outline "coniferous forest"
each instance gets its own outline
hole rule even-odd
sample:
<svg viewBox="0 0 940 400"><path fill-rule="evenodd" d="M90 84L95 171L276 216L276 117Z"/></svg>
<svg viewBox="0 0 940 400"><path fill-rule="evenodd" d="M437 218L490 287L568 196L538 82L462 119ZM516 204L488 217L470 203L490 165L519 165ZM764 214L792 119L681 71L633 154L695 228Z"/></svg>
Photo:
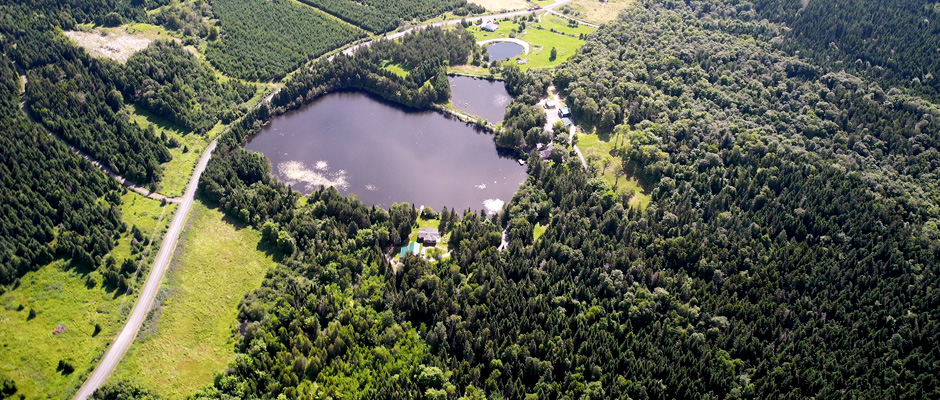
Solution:
<svg viewBox="0 0 940 400"><path fill-rule="evenodd" d="M167 2L4 2L0 26L0 142L0 285L14 284L17 278L58 256L98 266L124 228L118 211L120 187L42 130L48 129L134 181L156 184L169 154L161 138L126 119L126 106L134 104L197 132L231 119L199 183L200 196L239 226L254 228L278 260L261 285L242 298L231 330L236 357L193 397L197 399L794 399L829 398L940 399L940 108L937 104L937 5L924 1L637 0L616 19L588 35L578 53L553 71L494 65L513 97L493 145L527 153L528 178L511 201L496 215L444 208L439 214L441 234L449 235L449 257L433 260L407 255L395 264L387 254L407 243L420 215L414 204L371 207L330 187L304 197L276 178L266 157L240 147L272 118L337 90L361 90L418 110L444 107L451 97L446 68L483 57L464 25L426 29L328 60L314 58L372 32L385 32L412 18L479 11L463 2L302 0L323 10L285 1L214 0L190 23L210 62L224 74L255 81L289 77L267 103L237 114L229 111L255 94L254 86L234 79L222 80L178 43L157 42L122 64L94 58L67 41L56 29L115 19L169 23L172 9L146 14ZM647 208L637 207L573 154L545 161L532 147L547 140L545 111L537 105L552 84L565 100L580 128L614 139L611 153L652 198ZM152 392L118 381L97 391L98 399L157 398ZM29 81L21 98L19 67Z"/></svg>

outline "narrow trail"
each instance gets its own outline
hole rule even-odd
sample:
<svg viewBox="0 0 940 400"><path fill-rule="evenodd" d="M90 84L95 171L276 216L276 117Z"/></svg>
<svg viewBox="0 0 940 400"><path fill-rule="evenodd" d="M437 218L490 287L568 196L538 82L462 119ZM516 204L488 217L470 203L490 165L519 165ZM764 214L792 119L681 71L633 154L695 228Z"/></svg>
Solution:
<svg viewBox="0 0 940 400"><path fill-rule="evenodd" d="M75 400L84 400L90 397L107 379L134 340L144 320L152 305L160 286L184 224L193 205L200 178L206 167L218 142L214 140L205 150L194 170L185 194L182 198L169 198L158 194L146 193L147 197L165 199L178 203L179 207L174 216L140 296L124 326L92 373L75 395ZM361 49L381 40L392 40L428 26L436 26L455 25L462 20L452 20L412 28L348 48L341 54L350 55ZM132 189L139 188L109 170L74 147L68 146L96 165L106 173ZM469 23L485 19L509 18L537 11L522 10L513 12L466 19ZM269 103L281 89L276 89L258 105ZM570 2L573 0L561 0L542 9L550 9ZM25 75L21 74L24 84L25 96ZM336 55L328 57L330 62Z"/></svg>
<svg viewBox="0 0 940 400"><path fill-rule="evenodd" d="M43 124L38 121L26 105L26 87L28 80L25 74L21 71L19 71L22 84L22 99L20 105L21 109L30 122L44 130L48 134L71 149L75 153L87 160L107 175L133 191L146 197L157 200L163 200L174 203L178 203L182 200L177 197L170 197L159 193L153 192L148 189L129 181L83 151L68 142L59 136L46 129ZM14 63L18 70L19 66Z"/></svg>

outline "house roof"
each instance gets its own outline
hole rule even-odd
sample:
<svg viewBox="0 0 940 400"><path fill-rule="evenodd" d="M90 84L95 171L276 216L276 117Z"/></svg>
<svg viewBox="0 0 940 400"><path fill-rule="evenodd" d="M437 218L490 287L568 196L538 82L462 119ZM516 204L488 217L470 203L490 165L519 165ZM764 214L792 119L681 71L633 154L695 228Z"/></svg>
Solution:
<svg viewBox="0 0 940 400"><path fill-rule="evenodd" d="M570 119L568 118L562 118L562 121L565 127L570 126L572 123Z"/></svg>

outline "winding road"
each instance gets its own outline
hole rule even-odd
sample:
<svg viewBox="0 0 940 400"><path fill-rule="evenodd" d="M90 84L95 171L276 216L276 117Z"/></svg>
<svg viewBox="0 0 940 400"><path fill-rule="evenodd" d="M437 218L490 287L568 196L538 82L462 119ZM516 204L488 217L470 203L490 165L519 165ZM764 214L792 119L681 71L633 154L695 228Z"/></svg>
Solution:
<svg viewBox="0 0 940 400"><path fill-rule="evenodd" d="M107 379L134 340L155 299L184 224L192 207L200 178L218 142L214 141L205 149L194 171L183 198L167 198L159 194L140 193L152 198L163 198L180 204L162 243L144 287L134 308L121 331L112 343L92 374L85 382L75 395L75 399L84 400L90 397ZM471 18L450 20L411 28L350 47L341 52L345 55L351 55L360 49L382 40L394 40L417 30L432 26L455 25L463 21L474 22L483 20L509 18L551 9L571 2L573 0L561 0L540 10L524 10ZM72 149L96 165L109 175L136 191L135 186L107 169L71 145ZM280 90L276 90L260 104L268 102ZM331 62L335 55L328 58Z"/></svg>
<svg viewBox="0 0 940 400"><path fill-rule="evenodd" d="M133 341L152 305L160 286L184 224L193 205L200 178L218 142L213 141L204 151L194 170L194 173L181 200L155 260L148 278L138 300L123 329L112 343L92 374L76 394L75 398L81 400L88 398L103 384Z"/></svg>

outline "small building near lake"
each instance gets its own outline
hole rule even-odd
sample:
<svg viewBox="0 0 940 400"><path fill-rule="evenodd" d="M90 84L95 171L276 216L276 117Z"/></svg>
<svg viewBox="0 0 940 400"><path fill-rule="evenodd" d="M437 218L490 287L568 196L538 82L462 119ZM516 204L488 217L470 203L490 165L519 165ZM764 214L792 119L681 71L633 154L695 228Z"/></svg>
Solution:
<svg viewBox="0 0 940 400"><path fill-rule="evenodd" d="M495 32L499 27L499 23L494 21L490 20L492 21L486 21L480 24L479 26L482 30L490 32Z"/></svg>
<svg viewBox="0 0 940 400"><path fill-rule="evenodd" d="M539 145L538 143L536 148L539 153L540 157L544 160L549 160L551 157L551 153L553 148L554 148L553 144L549 144L545 145L540 143Z"/></svg>
<svg viewBox="0 0 940 400"><path fill-rule="evenodd" d="M567 107L561 107L558 112L558 116L561 118L569 118L571 115L570 109Z"/></svg>
<svg viewBox="0 0 940 400"><path fill-rule="evenodd" d="M420 228L418 232L418 240L426 244L437 244L441 239L441 235L438 229L432 228Z"/></svg>

